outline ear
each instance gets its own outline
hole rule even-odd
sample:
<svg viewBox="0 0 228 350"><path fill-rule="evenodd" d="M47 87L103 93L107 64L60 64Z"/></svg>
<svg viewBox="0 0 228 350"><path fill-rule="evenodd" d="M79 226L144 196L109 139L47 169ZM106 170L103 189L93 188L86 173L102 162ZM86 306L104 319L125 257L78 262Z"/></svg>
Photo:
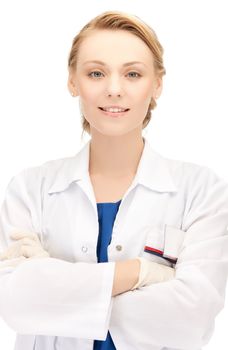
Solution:
<svg viewBox="0 0 228 350"><path fill-rule="evenodd" d="M75 75L71 72L69 70L69 74L67 83L68 89L71 95L76 96L78 96L78 91L76 87Z"/></svg>
<svg viewBox="0 0 228 350"><path fill-rule="evenodd" d="M162 92L163 86L163 81L162 77L156 77L155 88L154 93L154 97L155 99L159 98Z"/></svg>

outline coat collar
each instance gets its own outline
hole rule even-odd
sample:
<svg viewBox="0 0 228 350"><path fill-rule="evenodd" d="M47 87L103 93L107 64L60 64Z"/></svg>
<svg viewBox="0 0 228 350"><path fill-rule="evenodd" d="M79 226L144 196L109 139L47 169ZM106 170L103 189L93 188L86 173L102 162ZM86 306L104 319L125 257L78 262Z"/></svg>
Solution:
<svg viewBox="0 0 228 350"><path fill-rule="evenodd" d="M139 162L135 179L139 183L155 191L162 192L177 192L177 188L174 183L168 165L168 161L164 158L152 148L147 139L143 136L144 142L144 148ZM89 177L88 169L89 167L90 139L74 157L72 157L63 159L61 164L48 191L49 194L63 191L70 186L71 183L79 181Z"/></svg>

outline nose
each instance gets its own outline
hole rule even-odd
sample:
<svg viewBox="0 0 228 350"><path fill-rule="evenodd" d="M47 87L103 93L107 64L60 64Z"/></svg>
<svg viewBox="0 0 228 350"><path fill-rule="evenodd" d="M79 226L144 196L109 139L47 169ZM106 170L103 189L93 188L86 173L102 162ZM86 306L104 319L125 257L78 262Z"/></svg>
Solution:
<svg viewBox="0 0 228 350"><path fill-rule="evenodd" d="M113 96L117 95L119 96L123 93L122 89L122 85L121 80L118 76L113 76L108 79L106 90L107 89L108 96L112 95Z"/></svg>

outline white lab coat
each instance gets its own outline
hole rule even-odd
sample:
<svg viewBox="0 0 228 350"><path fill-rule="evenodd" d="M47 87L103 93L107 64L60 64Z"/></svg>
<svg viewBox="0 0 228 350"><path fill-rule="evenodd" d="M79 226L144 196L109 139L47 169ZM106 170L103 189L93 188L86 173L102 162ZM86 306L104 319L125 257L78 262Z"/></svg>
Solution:
<svg viewBox="0 0 228 350"><path fill-rule="evenodd" d="M88 171L89 152L90 141L73 157L49 161L40 166L28 168L13 177L8 186L0 217L0 235L2 251L12 242L8 235L15 230L27 230L37 232L44 247L50 254L51 258L37 259L28 259L18 267L2 269L0 273L0 315L17 334L15 350L78 350L92 350L94 339L105 340L109 329L117 350L198 350L208 342L213 332L215 316L223 309L228 268L228 184L207 167L188 162L165 158L155 151L144 136L145 144L135 177L131 185L123 196L114 224L111 243L108 248L109 263L97 263L96 250L99 228L96 201ZM141 256L176 268L176 274L173 280L155 284L111 298L115 261L135 258Z"/></svg>

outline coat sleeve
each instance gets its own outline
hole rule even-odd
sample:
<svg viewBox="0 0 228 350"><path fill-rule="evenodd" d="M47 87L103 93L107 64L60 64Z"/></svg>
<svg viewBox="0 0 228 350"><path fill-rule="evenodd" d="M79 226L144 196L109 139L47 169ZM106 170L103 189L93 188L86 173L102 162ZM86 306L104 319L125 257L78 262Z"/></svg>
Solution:
<svg viewBox="0 0 228 350"><path fill-rule="evenodd" d="M80 262L73 263L51 257L39 259L27 259L18 266L5 268L0 266L0 315L12 330L21 334L36 334L104 340L106 339L113 300L112 291L115 262L97 264ZM42 207L41 194L41 185L43 180L39 169L28 168L22 171L11 180L7 188L0 215L0 251L5 250L11 242L10 235L11 231L23 230L32 231L40 235L40 220Z"/></svg>
<svg viewBox="0 0 228 350"><path fill-rule="evenodd" d="M223 309L225 298L225 293L228 271L228 184L217 176L213 171L206 167L197 174L189 188L188 198L186 204L186 213L183 220L183 231L185 231L185 238L176 265L175 278L169 281L155 284L117 296L114 301L110 323L110 329L112 336L118 347L118 339L122 339L121 343L126 343L126 348L131 345L133 349L148 350L154 347L169 349L183 349L188 350L199 349L209 341L213 332L215 317Z"/></svg>

